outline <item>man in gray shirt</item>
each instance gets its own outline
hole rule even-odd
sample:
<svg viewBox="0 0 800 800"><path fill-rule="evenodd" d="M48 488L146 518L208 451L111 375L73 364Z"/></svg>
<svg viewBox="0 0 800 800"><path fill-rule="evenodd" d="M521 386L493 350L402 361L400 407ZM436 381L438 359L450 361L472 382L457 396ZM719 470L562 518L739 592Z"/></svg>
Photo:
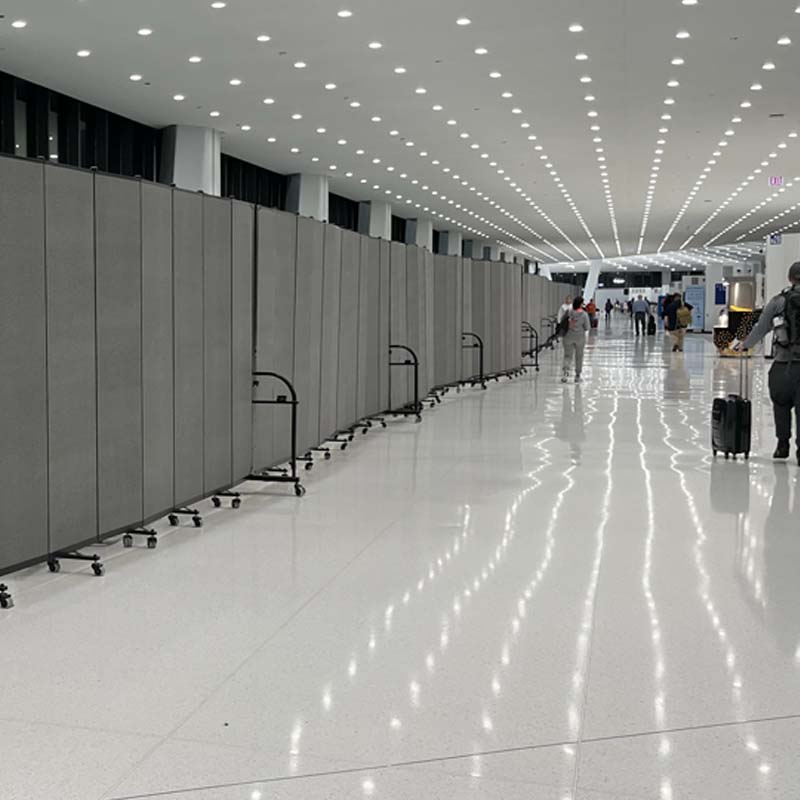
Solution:
<svg viewBox="0 0 800 800"><path fill-rule="evenodd" d="M632 309L635 321L636 336L640 336L640 325L642 335L646 334L647 317L650 311L649 303L644 299L642 295L639 295L637 299L633 302Z"/></svg>
<svg viewBox="0 0 800 800"><path fill-rule="evenodd" d="M791 266L788 277L791 286L771 299L765 308L758 322L744 342L736 344L736 350L751 349L771 331L774 335L774 362L769 375L770 396L773 404L776 433L779 442L773 458L786 460L789 456L792 431L792 409L796 410L797 424L798 461L800 465L800 261Z"/></svg>

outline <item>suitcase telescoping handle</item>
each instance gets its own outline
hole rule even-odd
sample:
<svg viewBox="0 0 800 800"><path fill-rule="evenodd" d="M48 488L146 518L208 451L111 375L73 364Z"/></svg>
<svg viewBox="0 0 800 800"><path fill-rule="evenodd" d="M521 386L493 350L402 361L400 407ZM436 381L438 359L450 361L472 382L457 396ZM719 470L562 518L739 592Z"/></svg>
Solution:
<svg viewBox="0 0 800 800"><path fill-rule="evenodd" d="M746 400L749 399L749 358L743 351L740 357L740 368L739 372L740 386L740 390L739 394L741 398Z"/></svg>

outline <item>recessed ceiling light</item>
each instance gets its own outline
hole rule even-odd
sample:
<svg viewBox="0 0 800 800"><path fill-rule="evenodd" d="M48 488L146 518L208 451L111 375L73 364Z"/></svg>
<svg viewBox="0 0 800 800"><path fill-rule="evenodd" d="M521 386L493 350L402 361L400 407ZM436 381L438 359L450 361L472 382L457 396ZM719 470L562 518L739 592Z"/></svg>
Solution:
<svg viewBox="0 0 800 800"><path fill-rule="evenodd" d="M505 99L509 99L513 97L513 93L506 91L507 92L503 92L501 96Z"/></svg>
<svg viewBox="0 0 800 800"><path fill-rule="evenodd" d="M317 156L311 158L312 162L319 162L319 157L315 157Z"/></svg>
<svg viewBox="0 0 800 800"><path fill-rule="evenodd" d="M457 121L455 119L451 119L447 121L447 124L451 126L455 126L457 123Z"/></svg>
<svg viewBox="0 0 800 800"><path fill-rule="evenodd" d="M232 86L240 86L242 83L241 79L236 78L229 80L229 84Z"/></svg>
<svg viewBox="0 0 800 800"><path fill-rule="evenodd" d="M271 41L271 37L268 35L264 34L257 36L257 41L260 42L265 43Z"/></svg>
<svg viewBox="0 0 800 800"><path fill-rule="evenodd" d="M353 16L353 12L349 10L345 9L343 9L337 12L337 16L340 18L345 19L349 18Z"/></svg>
<svg viewBox="0 0 800 800"><path fill-rule="evenodd" d="M320 127L316 129L316 133L321 134L323 134L327 132L325 127Z"/></svg>
<svg viewBox="0 0 800 800"><path fill-rule="evenodd" d="M753 91L760 91L764 88L763 87L760 83L755 83L749 88Z"/></svg>
<svg viewBox="0 0 800 800"><path fill-rule="evenodd" d="M580 82L583 83L587 84L592 82L592 78L589 76L583 76L580 78Z"/></svg>
<svg viewBox="0 0 800 800"><path fill-rule="evenodd" d="M327 83L324 88L329 91L335 90L338 86L334 83Z"/></svg>
<svg viewBox="0 0 800 800"><path fill-rule="evenodd" d="M400 66L394 68L394 72L397 74L405 74L408 70L404 67Z"/></svg>
<svg viewBox="0 0 800 800"><path fill-rule="evenodd" d="M359 108L361 105L359 101L355 101L355 100L350 102L350 107L355 108Z"/></svg>
<svg viewBox="0 0 800 800"><path fill-rule="evenodd" d="M682 4L686 6L693 6L698 4L698 0L682 0Z"/></svg>
<svg viewBox="0 0 800 800"><path fill-rule="evenodd" d="M584 98L585 101L590 102L594 102L597 98L593 95L586 95Z"/></svg>
<svg viewBox="0 0 800 800"><path fill-rule="evenodd" d="M443 106L439 104L437 104L432 107L433 112L440 112L443 110Z"/></svg>
<svg viewBox="0 0 800 800"><path fill-rule="evenodd" d="M380 49L383 47L382 43L377 41L374 41L369 43L368 47L371 49L376 50Z"/></svg>
<svg viewBox="0 0 800 800"><path fill-rule="evenodd" d="M189 62L194 64L201 63L202 61L202 57L198 56L193 56L189 58Z"/></svg>
<svg viewBox="0 0 800 800"><path fill-rule="evenodd" d="M294 63L294 67L297 69L303 69L307 67L307 63L303 61L299 61Z"/></svg>
<svg viewBox="0 0 800 800"><path fill-rule="evenodd" d="M389 135L394 137L399 135L399 131L397 130L391 130L390 132L389 130Z"/></svg>
<svg viewBox="0 0 800 800"><path fill-rule="evenodd" d="M226 7L227 3L220 0L215 1L217 2L211 2L211 7L214 9L222 9Z"/></svg>
<svg viewBox="0 0 800 800"><path fill-rule="evenodd" d="M378 123L382 121L382 118L379 116L373 116L370 120L374 123Z"/></svg>
<svg viewBox="0 0 800 800"><path fill-rule="evenodd" d="M28 23L24 20L16 20L12 22L12 27L18 29L22 29L26 27Z"/></svg>
<svg viewBox="0 0 800 800"><path fill-rule="evenodd" d="M678 32L677 31L676 38L681 39L686 39L690 38L690 33L687 31L683 30Z"/></svg>
<svg viewBox="0 0 800 800"><path fill-rule="evenodd" d="M421 95L423 95L427 93L427 89L423 87L419 87L415 89L415 93Z"/></svg>
<svg viewBox="0 0 800 800"><path fill-rule="evenodd" d="M471 24L471 19L470 19L466 17L461 17L456 20L456 24L460 26L467 26Z"/></svg>
<svg viewBox="0 0 800 800"><path fill-rule="evenodd" d="M772 62L765 62L762 67L762 69L767 71L771 71L775 69L775 64Z"/></svg>
<svg viewBox="0 0 800 800"><path fill-rule="evenodd" d="M678 81L674 79L670 79L672 80L668 81L667 86L671 88L675 88L679 86L679 81Z"/></svg>
<svg viewBox="0 0 800 800"><path fill-rule="evenodd" d="M675 102L674 98L667 97L669 98L665 98L664 103L666 105L673 105L676 103Z"/></svg>
<svg viewBox="0 0 800 800"><path fill-rule="evenodd" d="M292 114L291 118L296 121L303 119L303 115L299 113L295 113L293 114Z"/></svg>
<svg viewBox="0 0 800 800"><path fill-rule="evenodd" d="M251 130L251 126L246 124L241 126L241 130L246 132Z"/></svg>
<svg viewBox="0 0 800 800"><path fill-rule="evenodd" d="M296 154L300 152L299 148L295 147L292 147L290 151L291 152Z"/></svg>
<svg viewBox="0 0 800 800"><path fill-rule="evenodd" d="M183 102L181 101L185 100L185 96L181 94L177 94L173 96L173 99L178 102Z"/></svg>
<svg viewBox="0 0 800 800"><path fill-rule="evenodd" d="M134 82L138 82L142 80L142 75L138 74L134 74L130 75L130 80Z"/></svg>
<svg viewBox="0 0 800 800"><path fill-rule="evenodd" d="M488 54L488 49L484 47L479 47L474 50L475 54L480 55L484 55Z"/></svg>
<svg viewBox="0 0 800 800"><path fill-rule="evenodd" d="M502 73L501 73L497 71L494 71L489 74L490 78L494 79L498 79L502 77Z"/></svg>
<svg viewBox="0 0 800 800"><path fill-rule="evenodd" d="M336 140L338 145L343 146L347 144L347 140L343 139Z"/></svg>
<svg viewBox="0 0 800 800"><path fill-rule="evenodd" d="M215 118L220 116L221 114L221 112L217 111L211 111L209 115L211 117Z"/></svg>
<svg viewBox="0 0 800 800"><path fill-rule="evenodd" d="M268 137L267 140L268 143L274 143L277 141L276 137Z"/></svg>
<svg viewBox="0 0 800 800"><path fill-rule="evenodd" d="M569 31L573 33L579 33L584 31L584 29L582 25L578 23L576 23L569 26Z"/></svg>
<svg viewBox="0 0 800 800"><path fill-rule="evenodd" d="M749 101L743 101L740 105L740 107L745 108L750 108L753 104Z"/></svg>
<svg viewBox="0 0 800 800"><path fill-rule="evenodd" d="M584 61L588 60L588 55L584 53L580 53L576 54L575 59L579 61Z"/></svg>
<svg viewBox="0 0 800 800"><path fill-rule="evenodd" d="M153 30L149 28L143 27L145 28L141 28L137 31L138 35L143 36L143 37L150 36L153 32Z"/></svg>
<svg viewBox="0 0 800 800"><path fill-rule="evenodd" d="M783 36L778 40L777 44L781 46L788 46L792 44L792 42L791 38L787 36Z"/></svg>
<svg viewBox="0 0 800 800"><path fill-rule="evenodd" d="M515 114L521 114L523 109L516 107L512 109L512 113Z"/></svg>
<svg viewBox="0 0 800 800"><path fill-rule="evenodd" d="M77 56L83 58L89 57L91 55L91 51L86 49L82 49L82 50L77 51Z"/></svg>
<svg viewBox="0 0 800 800"><path fill-rule="evenodd" d="M264 98L263 103L267 105L271 105L275 103L275 100L270 97L266 97L268 98Z"/></svg>

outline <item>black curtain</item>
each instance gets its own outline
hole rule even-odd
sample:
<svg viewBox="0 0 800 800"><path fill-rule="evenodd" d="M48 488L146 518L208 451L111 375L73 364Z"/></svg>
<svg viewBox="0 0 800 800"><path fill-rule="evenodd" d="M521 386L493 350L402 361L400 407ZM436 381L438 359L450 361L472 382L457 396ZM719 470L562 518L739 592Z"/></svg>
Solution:
<svg viewBox="0 0 800 800"><path fill-rule="evenodd" d="M226 154L222 154L221 165L222 196L235 198L242 201L282 210L286 209L288 177Z"/></svg>
<svg viewBox="0 0 800 800"><path fill-rule="evenodd" d="M433 252L436 254L440 254L441 235L439 230L433 228Z"/></svg>
<svg viewBox="0 0 800 800"><path fill-rule="evenodd" d="M393 215L392 214L391 231L392 241L405 243L406 239L406 233L407 223L406 219Z"/></svg>
<svg viewBox="0 0 800 800"><path fill-rule="evenodd" d="M331 192L329 195L329 222L342 228L353 231L358 231L359 211L359 204L358 202Z"/></svg>

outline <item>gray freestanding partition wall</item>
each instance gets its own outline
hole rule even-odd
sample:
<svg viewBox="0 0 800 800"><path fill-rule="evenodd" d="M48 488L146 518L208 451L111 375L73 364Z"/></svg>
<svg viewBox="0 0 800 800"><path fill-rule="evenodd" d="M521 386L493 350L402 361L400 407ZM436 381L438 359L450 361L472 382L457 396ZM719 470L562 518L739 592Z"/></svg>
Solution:
<svg viewBox="0 0 800 800"><path fill-rule="evenodd" d="M253 299L255 216L255 207L235 200L231 204L232 228L232 247L231 294L232 316L232 390L232 468L233 480L237 481L251 473L253 466L253 415L252 392L253 350L253 328L254 308Z"/></svg>
<svg viewBox="0 0 800 800"><path fill-rule="evenodd" d="M323 260L325 225L310 218L297 217L297 246L295 312L295 338L293 379L299 402L298 413L298 450L301 454L319 443L320 365L321 351L323 270Z"/></svg>
<svg viewBox="0 0 800 800"><path fill-rule="evenodd" d="M98 510L100 532L110 532L122 529L143 516L143 455L142 418L141 215L139 182L97 174L95 178L95 242L96 278Z"/></svg>
<svg viewBox="0 0 800 800"><path fill-rule="evenodd" d="M424 399L432 385L429 379L428 340L427 321L428 317L427 308L427 285L425 251L417 246L406 247L407 262L407 343L415 352L419 360L419 398L413 398L413 383L410 384L410 401ZM413 375L408 376L413 382Z"/></svg>
<svg viewBox="0 0 800 800"><path fill-rule="evenodd" d="M295 295L295 270L297 243L297 219L294 215L259 207L257 227L256 304L256 370L277 372L291 380L294 368ZM290 458L290 417L288 408L261 405L254 407L253 435L254 439L254 467L259 470ZM262 379L259 393L262 398L270 398L277 394L286 394L285 388L268 379Z"/></svg>
<svg viewBox="0 0 800 800"><path fill-rule="evenodd" d="M97 535L97 438L95 340L94 196L94 175L83 171L48 166L44 170L46 221L45 225L47 293L47 381L49 478L48 484L48 550L56 550Z"/></svg>
<svg viewBox="0 0 800 800"><path fill-rule="evenodd" d="M339 337L337 383L337 430L344 430L353 424L359 417L357 404L359 381L358 371L359 365L359 285L362 242L359 235L350 231L342 231L342 249L340 295Z"/></svg>
<svg viewBox="0 0 800 800"><path fill-rule="evenodd" d="M481 337L484 343L484 371L487 375L491 370L491 344L492 338L491 321L491 286L490 271L492 266L490 262L481 260L472 262L472 331ZM476 375L479 368L478 359L480 355L476 352L474 355L473 368Z"/></svg>
<svg viewBox="0 0 800 800"><path fill-rule="evenodd" d="M462 265L463 278L461 299L462 319L462 332L473 332L472 293L473 288L472 281L472 259L462 258ZM459 361L461 380L467 380L478 373L478 355L476 350L470 349L464 349L464 345L472 346L475 340L471 337L463 338L459 335L456 342L460 348Z"/></svg>
<svg viewBox="0 0 800 800"><path fill-rule="evenodd" d="M391 298L391 242L380 240L380 247L379 334L379 352L378 356L379 390L378 411L385 411L391 407L390 392L390 372L389 361Z"/></svg>
<svg viewBox="0 0 800 800"><path fill-rule="evenodd" d="M386 409L380 405L381 392L381 372L379 367L381 350L380 297L381 293L380 240L361 237L360 274L358 312L359 325L358 330L358 376L357 419L376 414ZM384 360L388 363L388 352Z"/></svg>
<svg viewBox="0 0 800 800"><path fill-rule="evenodd" d="M142 387L143 461L143 520L160 516L174 507L174 433L175 427L174 408L173 225L173 193L170 188L148 183L141 183L142 245Z"/></svg>
<svg viewBox="0 0 800 800"><path fill-rule="evenodd" d="M407 289L407 246L392 241L390 253L390 304L389 308L390 344L395 344L408 346ZM410 370L404 367L395 367L390 370L390 409L399 409L403 407L410 401ZM391 352L391 361L402 362L406 360L407 352L397 350Z"/></svg>
<svg viewBox="0 0 800 800"><path fill-rule="evenodd" d="M45 284L44 255L44 202L42 165L0 157L0 375L0 434L3 450L0 466L0 566L21 564L40 555L47 548L47 450Z"/></svg>
<svg viewBox="0 0 800 800"><path fill-rule="evenodd" d="M204 325L202 313L204 298L203 255L203 196L175 189L173 196L173 216L174 367L174 494L176 503L193 501L203 496L204 482L203 446L204 440L204 421L203 412L204 390Z"/></svg>
<svg viewBox="0 0 800 800"><path fill-rule="evenodd" d="M229 487L233 483L232 464L232 396L231 392L232 356L232 290L231 279L232 223L230 201L204 196L203 201L203 230L204 268L203 272L204 370L203 382L204 436L204 495Z"/></svg>
<svg viewBox="0 0 800 800"><path fill-rule="evenodd" d="M338 429L338 415L337 411L338 395L339 348L340 322L343 230L329 224L325 229L322 286L322 313L320 369L319 416L319 434L321 441L335 434ZM351 416L350 424L356 420Z"/></svg>

